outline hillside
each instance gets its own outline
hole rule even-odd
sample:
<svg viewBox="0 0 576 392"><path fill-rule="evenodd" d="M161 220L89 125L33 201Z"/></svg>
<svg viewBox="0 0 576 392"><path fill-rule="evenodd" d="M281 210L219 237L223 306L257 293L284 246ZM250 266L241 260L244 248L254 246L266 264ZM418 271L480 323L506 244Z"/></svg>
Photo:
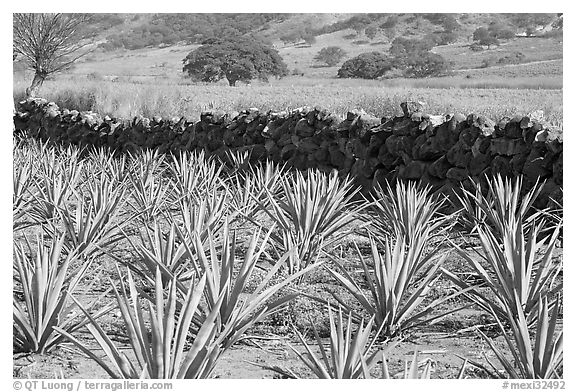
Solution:
<svg viewBox="0 0 576 392"><path fill-rule="evenodd" d="M126 49L130 50L184 44L201 44L204 40L214 37L224 38L228 36L249 35L276 43L288 43L311 42L316 37L332 33L347 31L347 36L351 38L390 41L399 36L423 37L427 35L438 35L452 42L467 42L476 28L493 24L516 35L538 35L555 28L562 27L562 14L415 14L411 13L401 14L276 14L272 13L258 14L210 13L212 14L94 14L90 23L84 28L93 35L99 48L105 50Z"/></svg>
<svg viewBox="0 0 576 392"><path fill-rule="evenodd" d="M92 80L130 81L135 82L160 81L182 83L186 82L182 70L182 59L208 36L233 34L238 35L248 34L270 42L279 52L292 76L290 83L307 84L306 80L334 79L342 62L363 53L374 51L387 53L393 40L397 37L445 39L452 42L445 44L439 43L431 50L453 63L454 76L460 84L463 78L480 78L484 75L494 78L511 79L518 77L538 78L533 84L537 88L561 85L563 38L560 30L562 17L552 14L479 14L97 14L88 29L95 35L91 52L75 64L73 68L55 78L85 78ZM477 51L470 50L472 34L477 28L493 25L513 32L513 38L502 40L500 44ZM339 46L347 55L336 66L328 67L313 59L321 49L330 46ZM27 79L23 65L16 62L14 68L17 79ZM555 72L549 74L550 60L560 61L554 67ZM559 32L545 37L540 35L551 30ZM518 64L506 64L508 57ZM524 36L529 27L533 36ZM527 65L531 65L529 74L524 74ZM497 71L506 65L506 72Z"/></svg>

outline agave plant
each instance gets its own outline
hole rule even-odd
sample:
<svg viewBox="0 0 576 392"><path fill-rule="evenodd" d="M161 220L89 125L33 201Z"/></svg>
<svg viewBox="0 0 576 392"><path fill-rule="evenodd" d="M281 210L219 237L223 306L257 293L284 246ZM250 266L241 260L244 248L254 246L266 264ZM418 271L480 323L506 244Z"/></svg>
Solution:
<svg viewBox="0 0 576 392"><path fill-rule="evenodd" d="M14 156L13 175L13 229L18 230L28 226L27 222L23 221L30 209L34 207L34 198L37 191L36 185L36 181L34 166L34 156L31 154L23 154L19 158L15 152Z"/></svg>
<svg viewBox="0 0 576 392"><path fill-rule="evenodd" d="M235 209L252 221L259 221L258 217L256 216L261 208L265 210L269 209L269 194L274 199L280 198L280 183L279 179L288 175L284 169L284 166L280 166L270 161L266 161L266 163L253 166L241 175L237 174L231 178L231 201Z"/></svg>
<svg viewBox="0 0 576 392"><path fill-rule="evenodd" d="M519 316L510 322L512 333L512 340L508 334L494 311L493 313L505 339L508 347L514 358L513 362L509 360L495 344L492 340L479 330L479 334L485 339L510 378L519 379L541 379L562 378L563 356L563 330L554 337L557 324L561 299L558 294L550 307L546 296L541 296L538 301L537 320L534 342L531 340L528 320L524 316L522 310L516 301L518 308L514 310L510 309L510 313L514 313ZM489 360L488 362L494 370L493 376L500 377L500 372Z"/></svg>
<svg viewBox="0 0 576 392"><path fill-rule="evenodd" d="M365 203L357 203L352 201L359 189L352 189L352 181L347 178L341 182L335 171L329 176L317 170L309 170L306 177L298 171L292 176L281 177L280 182L283 198L276 198L268 189L268 206L258 201L260 207L278 228L278 232L270 236L282 253L295 247L296 251L290 258L287 267L289 275L296 272L316 262L321 250L344 237L349 231L350 223L356 219L358 213L365 207Z"/></svg>
<svg viewBox="0 0 576 392"><path fill-rule="evenodd" d="M249 242L242 261L235 259L238 249L236 239L236 232L230 234L228 221L226 220L220 236L222 243L218 249L213 235L209 235L206 244L203 243L200 233L196 232L192 243L184 243L197 264L200 271L207 276L205 294L208 308L213 309L221 297L224 298L220 307L220 319L227 330L225 339L223 343L225 347L229 347L240 339L245 331L268 316L277 312L298 295L297 293L290 293L272 301L272 297L283 288L321 264L312 265L299 271L279 283L271 284L272 279L284 265L290 256L289 252L280 257L261 279L256 288L248 292L248 284L253 278L254 271L257 267L257 263L262 257L269 240L273 227L263 236L260 230L255 230Z"/></svg>
<svg viewBox="0 0 576 392"><path fill-rule="evenodd" d="M249 169L250 166L251 150L228 150L225 154L220 160L226 167L229 176L235 176L239 175Z"/></svg>
<svg viewBox="0 0 576 392"><path fill-rule="evenodd" d="M373 349L377 340L377 334L371 338L371 333L374 322L374 316L365 325L362 319L354 335L352 335L352 314L348 315L347 323L345 325L341 308L339 308L337 317L335 321L330 305L328 311L330 323L330 337L329 356L315 326L312 322L315 339L321 354L320 358L315 354L313 349L307 343L305 339L296 328L293 328L300 342L307 352L301 353L292 346L288 345L308 368L320 379L355 379L368 376L370 369L374 367L378 359L378 351Z"/></svg>
<svg viewBox="0 0 576 392"><path fill-rule="evenodd" d="M397 335L402 331L436 320L462 308L458 308L446 313L431 317L431 314L439 304L454 296L443 297L433 301L422 309L417 309L428 293L441 276L439 269L445 258L433 253L425 254L425 242L419 240L415 237L412 244L408 244L404 237L399 237L394 240L384 237L384 255L379 254L375 240L370 236L370 241L374 270L372 274L367 262L362 255L356 243L354 243L364 273L360 279L367 282L369 294L365 293L358 280L349 273L342 262L332 257L338 270L328 268L329 272L346 288L370 315L375 317L376 326L382 331L383 336L391 337ZM349 303L333 293L336 300L351 313L352 309Z"/></svg>
<svg viewBox="0 0 576 392"><path fill-rule="evenodd" d="M69 301L69 293L73 292L90 267L90 262L82 264L78 267L71 268L78 256L74 251L63 255L64 234L58 238L53 239L47 247L43 236L38 236L35 257L27 257L24 248L21 244L14 249L15 277L21 286L23 301L19 298L17 287L14 291L13 305L14 329L14 349L19 352L28 352L45 353L59 345L64 339L61 331L72 333L85 325L86 319L78 317L76 306ZM107 312L110 308L104 307L94 316L96 318Z"/></svg>
<svg viewBox="0 0 576 392"><path fill-rule="evenodd" d="M138 155L130 157L133 164L129 174L129 179L133 190L132 195L133 201L130 205L135 212L139 212L144 223L148 223L154 218L159 216L163 210L164 204L169 195L169 185L165 182L159 180L162 176L164 161L164 155L159 155L158 150L146 150Z"/></svg>
<svg viewBox="0 0 576 392"><path fill-rule="evenodd" d="M170 167L170 171L173 178L174 185L174 189L171 193L171 204L182 203L193 203L197 200L202 198L203 192L222 187L223 183L220 177L223 167L214 158L206 158L204 152L197 153L181 152L178 157L172 156L172 161Z"/></svg>
<svg viewBox="0 0 576 392"><path fill-rule="evenodd" d="M562 291L563 284L556 279L562 268L562 264L553 262L553 252L562 224L558 223L553 233L540 240L537 239L545 222L531 223L527 233L520 221L507 222L502 244L491 230L481 227L476 228L483 253L476 257L456 246L459 254L473 270L481 281L478 285L470 283L450 271L443 269L445 276L461 289L463 293L488 312L494 310L500 320L512 322L521 316L516 310L521 310L522 315L527 318L530 325L535 322L540 295L552 296ZM489 296L484 293L480 286L486 286L493 295Z"/></svg>
<svg viewBox="0 0 576 392"><path fill-rule="evenodd" d="M450 229L450 225L448 225L449 217L439 213L445 201L439 196L432 195L430 186L422 187L413 182L397 181L394 191L388 183L385 191L379 184L375 190L375 196L370 213L362 218L369 223L371 231L379 238L385 236L403 236L408 244L414 243L416 237L423 238L426 242L434 235L438 235Z"/></svg>
<svg viewBox="0 0 576 392"><path fill-rule="evenodd" d="M216 302L209 313L204 317L202 325L192 339L191 345L187 348L191 335L191 324L194 317L200 312L199 307L207 276L202 276L197 284L191 284L183 299L179 300L175 280L170 281L166 298L159 269L155 280L155 300L141 299L130 272L128 271L128 287L120 280L120 290L116 289L114 281L111 283L122 318L125 322L131 351L135 359L131 359L125 354L121 352L89 313L76 301L90 322L87 327L98 344L104 351L111 365L101 359L95 351L87 347L71 334L58 330L101 367L113 378L147 378L160 379L177 378L181 379L206 378L210 376L219 357L225 349L221 346L222 335L220 331L219 309L223 300L223 296ZM142 300L146 303L145 308L141 304Z"/></svg>
<svg viewBox="0 0 576 392"><path fill-rule="evenodd" d="M543 187L543 183L534 186L522 197L522 176L518 177L514 180L507 178L502 178L499 174L494 177L486 180L487 187L483 189L479 182L474 183L474 192L461 188L461 195L457 195L463 210L462 217L465 226L474 230L477 226L489 228L497 238L503 237L511 226L521 222L525 227L532 222L540 219L545 211L534 211L533 206Z"/></svg>
<svg viewBox="0 0 576 392"><path fill-rule="evenodd" d="M128 179L128 175L130 171L126 159L126 155L120 155L108 147L98 147L89 151L89 160L91 167L87 174L89 175L88 181L89 180L95 177L107 177L108 180L114 183L123 183Z"/></svg>
<svg viewBox="0 0 576 392"><path fill-rule="evenodd" d="M58 163L56 167L51 167L47 172L42 175L38 185L38 193L34 196L35 202L33 207L28 213L38 225L50 221L57 216L58 209L65 208L66 204L75 192L79 185L80 179L83 169L83 162L73 158L76 155L70 155L70 161L66 164Z"/></svg>
<svg viewBox="0 0 576 392"><path fill-rule="evenodd" d="M81 194L72 205L75 211L68 207L59 209L59 215L67 235L69 249L76 249L83 257L89 257L106 247L115 243L121 239L120 228L129 223L133 217L124 217L118 222L125 202L129 195L124 186L108 179L106 176L102 176L99 181L88 183L88 202ZM57 232L58 228L54 225L48 229L53 233Z"/></svg>
<svg viewBox="0 0 576 392"><path fill-rule="evenodd" d="M124 264L131 269L146 279L151 283L155 282L156 271L160 271L165 288L170 280L176 279L177 288L184 293L186 292L184 281L191 279L194 276L189 273L194 270L189 265L191 261L186 252L185 246L177 241L176 228L172 223L169 230L166 234L162 232L157 222L153 222L153 230L146 226L140 234L141 243L137 244L132 241L129 236L125 234L124 236L132 246L134 250L137 262L120 258L111 253L107 253L118 262Z"/></svg>
<svg viewBox="0 0 576 392"><path fill-rule="evenodd" d="M231 220L238 212L230 212L229 208L227 195L217 189L211 189L204 192L202 198L194 198L192 202L186 202L182 199L177 205L175 213L171 216L167 217L167 220L176 226L180 237L182 241L189 241L193 239L194 233L199 233L203 243L207 238L210 232L219 232L223 225L226 217Z"/></svg>

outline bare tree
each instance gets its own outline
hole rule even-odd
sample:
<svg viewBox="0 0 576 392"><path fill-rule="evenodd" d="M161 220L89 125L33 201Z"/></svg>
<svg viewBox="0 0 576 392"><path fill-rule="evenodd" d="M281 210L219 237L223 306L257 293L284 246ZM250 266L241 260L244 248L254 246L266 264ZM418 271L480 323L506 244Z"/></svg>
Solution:
<svg viewBox="0 0 576 392"><path fill-rule="evenodd" d="M58 72L70 67L74 62L89 52L80 50L91 43L88 38L84 28L91 16L84 14L14 13L13 18L13 52L22 58L35 73L32 83L26 91L28 97L36 96L45 79L51 74Z"/></svg>

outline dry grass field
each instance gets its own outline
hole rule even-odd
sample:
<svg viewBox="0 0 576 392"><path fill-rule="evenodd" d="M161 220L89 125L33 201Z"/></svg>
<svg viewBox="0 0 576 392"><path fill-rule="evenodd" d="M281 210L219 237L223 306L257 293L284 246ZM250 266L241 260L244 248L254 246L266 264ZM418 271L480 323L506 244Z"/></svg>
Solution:
<svg viewBox="0 0 576 392"><path fill-rule="evenodd" d="M400 113L400 103L407 100L418 100L426 103L425 110L433 114L439 114L459 112L465 114L474 113L498 120L505 116L525 115L535 110L543 110L546 120L556 125L562 125L562 90L507 89L497 88L445 88L445 80L436 81L443 87L405 87L401 81L395 81L391 87L384 81L333 80L329 81L293 78L266 85L258 84L230 87L224 84L212 85L179 85L171 83L88 81L62 78L64 80L48 81L43 88L43 96L47 99L56 102L60 107L79 110L90 110L115 117L130 118L138 115L149 116L198 118L201 112L208 109L218 109L230 112L255 107L265 111L270 110L277 111L305 106L320 107L339 115L345 115L348 110L360 109L377 116L391 116ZM14 84L15 100L22 100L28 81L22 80ZM460 79L468 83L490 83L481 79L476 82L472 79ZM432 80L424 80L424 84L434 84Z"/></svg>

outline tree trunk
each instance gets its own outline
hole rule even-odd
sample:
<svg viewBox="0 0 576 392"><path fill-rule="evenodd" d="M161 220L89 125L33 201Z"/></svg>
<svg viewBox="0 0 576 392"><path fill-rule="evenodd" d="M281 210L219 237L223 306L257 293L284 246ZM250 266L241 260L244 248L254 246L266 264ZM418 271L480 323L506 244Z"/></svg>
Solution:
<svg viewBox="0 0 576 392"><path fill-rule="evenodd" d="M38 71L35 72L34 78L31 85L26 90L26 94L27 98L32 98L36 97L47 75Z"/></svg>
<svg viewBox="0 0 576 392"><path fill-rule="evenodd" d="M228 82L229 82L229 86L234 86L235 88L236 84L237 79L229 78L227 78Z"/></svg>

